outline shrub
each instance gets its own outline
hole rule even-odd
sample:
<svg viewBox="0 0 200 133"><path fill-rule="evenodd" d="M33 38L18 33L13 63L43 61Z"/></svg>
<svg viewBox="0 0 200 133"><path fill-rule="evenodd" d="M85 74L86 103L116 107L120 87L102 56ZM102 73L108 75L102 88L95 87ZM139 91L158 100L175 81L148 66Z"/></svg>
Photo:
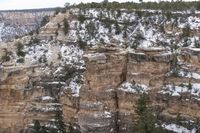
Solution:
<svg viewBox="0 0 200 133"><path fill-rule="evenodd" d="M82 23L86 20L85 16L81 14L81 15L78 16L78 22L79 20L81 24Z"/></svg>
<svg viewBox="0 0 200 133"><path fill-rule="evenodd" d="M196 5L196 9L199 10L200 10L200 3L199 1Z"/></svg>
<svg viewBox="0 0 200 133"><path fill-rule="evenodd" d="M19 58L19 60L18 58L16 62L19 63L24 63L25 59L24 61L24 58Z"/></svg>
<svg viewBox="0 0 200 133"><path fill-rule="evenodd" d="M54 16L58 14L60 12L61 8L59 7L58 6L55 10Z"/></svg>
<svg viewBox="0 0 200 133"><path fill-rule="evenodd" d="M60 23L57 23L58 28L62 27L61 26Z"/></svg>
<svg viewBox="0 0 200 133"><path fill-rule="evenodd" d="M6 62L10 61L10 56L7 54L1 57L2 62Z"/></svg>
<svg viewBox="0 0 200 133"><path fill-rule="evenodd" d="M17 51L17 55L23 57L27 54L23 51Z"/></svg>
<svg viewBox="0 0 200 133"><path fill-rule="evenodd" d="M149 98L147 94L142 94L144 95L141 95L137 102L137 107L136 112L138 115L138 121L137 119L135 128L137 133L164 133L164 131L161 126L157 125L157 126L154 125L158 124L158 121L151 108L148 106L149 102Z"/></svg>
<svg viewBox="0 0 200 133"><path fill-rule="evenodd" d="M195 39L194 42L196 48L200 48L200 41Z"/></svg>
<svg viewBox="0 0 200 133"><path fill-rule="evenodd" d="M37 44L41 41L37 38L33 38L32 41L33 43Z"/></svg>
<svg viewBox="0 0 200 133"><path fill-rule="evenodd" d="M115 34L118 35L121 33L121 29L118 23L116 21L115 26Z"/></svg>
<svg viewBox="0 0 200 133"><path fill-rule="evenodd" d="M91 20L86 26L86 30L87 28L88 33L90 36L94 36L95 34L95 22L94 24Z"/></svg>
<svg viewBox="0 0 200 133"><path fill-rule="evenodd" d="M64 69L65 70L65 74L64 79L65 81L73 77L76 72L78 71L76 67L71 65L66 65Z"/></svg>
<svg viewBox="0 0 200 133"><path fill-rule="evenodd" d="M61 13L64 13L62 14L66 13L66 9L65 8L61 8Z"/></svg>
<svg viewBox="0 0 200 133"><path fill-rule="evenodd" d="M170 20L172 17L172 13L169 11L167 11L165 15L167 20Z"/></svg>
<svg viewBox="0 0 200 133"><path fill-rule="evenodd" d="M49 21L49 16L44 16L41 22L40 26L42 27L46 25Z"/></svg>
<svg viewBox="0 0 200 133"><path fill-rule="evenodd" d="M80 39L79 37L78 42L79 48L84 50L86 48L87 44L86 42L82 41L81 37Z"/></svg>
<svg viewBox="0 0 200 133"><path fill-rule="evenodd" d="M171 62L171 71L173 76L179 76L179 72L178 69L179 71L179 66L178 61L177 54L174 54L173 58Z"/></svg>
<svg viewBox="0 0 200 133"><path fill-rule="evenodd" d="M68 22L66 18L62 21L64 21L64 33L67 34L69 30L69 26L70 27Z"/></svg>
<svg viewBox="0 0 200 133"><path fill-rule="evenodd" d="M17 56L19 56L24 57L26 53L23 51L24 45L20 42L18 42L15 44L17 48L17 53L16 51Z"/></svg>
<svg viewBox="0 0 200 133"><path fill-rule="evenodd" d="M119 9L118 8L116 17L119 18L121 15L121 10Z"/></svg>
<svg viewBox="0 0 200 133"><path fill-rule="evenodd" d="M135 12L138 17L141 18L143 14L142 11L136 10Z"/></svg>
<svg viewBox="0 0 200 133"><path fill-rule="evenodd" d="M101 20L105 27L106 28L110 29L109 30L110 33L111 31L111 26L113 23L114 25L116 21L112 20L108 19L110 18L106 18Z"/></svg>
<svg viewBox="0 0 200 133"><path fill-rule="evenodd" d="M160 26L160 30L162 33L166 33L165 32L164 24L161 24Z"/></svg>
<svg viewBox="0 0 200 133"><path fill-rule="evenodd" d="M185 37L189 37L190 35L190 26L188 25L184 28L183 29L182 37L184 38Z"/></svg>
<svg viewBox="0 0 200 133"><path fill-rule="evenodd" d="M58 36L58 31L56 29L55 35Z"/></svg>

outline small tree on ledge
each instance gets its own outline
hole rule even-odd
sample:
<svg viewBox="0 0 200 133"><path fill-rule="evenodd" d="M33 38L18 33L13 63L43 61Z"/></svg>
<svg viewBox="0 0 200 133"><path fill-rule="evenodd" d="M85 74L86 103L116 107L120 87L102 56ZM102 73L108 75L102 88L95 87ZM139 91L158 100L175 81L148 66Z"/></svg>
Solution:
<svg viewBox="0 0 200 133"><path fill-rule="evenodd" d="M152 110L149 106L148 103L149 103L149 99L148 95L144 93L144 95L143 93L139 99L138 99L136 112L138 115L138 120L136 122L135 129L137 133L162 133L166 132L162 129L162 127L158 125L158 123L157 119Z"/></svg>

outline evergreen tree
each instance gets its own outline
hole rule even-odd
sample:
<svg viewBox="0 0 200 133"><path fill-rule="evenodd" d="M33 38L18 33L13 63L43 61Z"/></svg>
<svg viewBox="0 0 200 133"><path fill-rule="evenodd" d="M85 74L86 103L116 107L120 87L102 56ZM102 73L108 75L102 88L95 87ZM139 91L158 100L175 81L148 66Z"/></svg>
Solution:
<svg viewBox="0 0 200 133"><path fill-rule="evenodd" d="M118 35L121 33L121 29L118 23L116 21L115 26L115 34Z"/></svg>
<svg viewBox="0 0 200 133"><path fill-rule="evenodd" d="M64 18L64 33L67 34L69 30L69 26L70 27L68 22L66 18Z"/></svg>
<svg viewBox="0 0 200 133"><path fill-rule="evenodd" d="M200 48L200 40L196 40L195 38L194 43L196 48Z"/></svg>
<svg viewBox="0 0 200 133"><path fill-rule="evenodd" d="M153 114L152 110L149 106L148 104L149 102L149 98L147 94L143 94L139 99L137 103L137 108L136 112L138 115L138 120L136 122L136 126L135 128L137 133L164 133L164 131L161 127L157 125L158 123L158 122L155 115Z"/></svg>
<svg viewBox="0 0 200 133"><path fill-rule="evenodd" d="M40 25L41 27L46 25L49 21L49 16L44 16L42 20Z"/></svg>
<svg viewBox="0 0 200 133"><path fill-rule="evenodd" d="M184 28L183 29L182 37L189 37L190 35L191 29L190 31L190 26L188 25Z"/></svg>
<svg viewBox="0 0 200 133"><path fill-rule="evenodd" d="M69 123L69 129L68 133L81 133L79 127L78 128L77 125L75 129L72 123Z"/></svg>
<svg viewBox="0 0 200 133"><path fill-rule="evenodd" d="M95 23L91 21L86 25L86 28L88 32L89 35L94 37L95 35Z"/></svg>
<svg viewBox="0 0 200 133"><path fill-rule="evenodd" d="M63 116L63 112L59 109L58 109L55 116L56 120L57 120L56 125L58 129L61 133L66 133L66 126L64 122Z"/></svg>
<svg viewBox="0 0 200 133"><path fill-rule="evenodd" d="M177 54L175 53L171 62L171 69L172 73L174 76L178 76L179 72L178 71L179 67L178 62Z"/></svg>
<svg viewBox="0 0 200 133"><path fill-rule="evenodd" d="M119 9L118 8L116 17L119 18L121 15L121 10Z"/></svg>
<svg viewBox="0 0 200 133"><path fill-rule="evenodd" d="M36 121L35 119L34 126L33 128L37 131L39 131L40 127L40 123L37 119Z"/></svg>
<svg viewBox="0 0 200 133"><path fill-rule="evenodd" d="M82 23L86 20L85 16L81 14L81 15L78 16L78 22L79 20L81 24Z"/></svg>
<svg viewBox="0 0 200 133"><path fill-rule="evenodd" d="M195 130L196 128L196 133L200 133L200 119L198 117L194 124Z"/></svg>

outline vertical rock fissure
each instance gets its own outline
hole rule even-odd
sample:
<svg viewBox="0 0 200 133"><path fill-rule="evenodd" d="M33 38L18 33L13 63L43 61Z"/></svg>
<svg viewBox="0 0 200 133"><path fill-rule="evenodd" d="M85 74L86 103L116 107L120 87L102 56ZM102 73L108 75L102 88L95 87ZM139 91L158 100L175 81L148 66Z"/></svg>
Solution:
<svg viewBox="0 0 200 133"><path fill-rule="evenodd" d="M126 52L125 59L125 60L121 75L120 76L121 81L116 87L114 92L115 106L116 111L115 116L115 125L116 133L119 133L120 128L120 124L119 121L120 123L119 118L119 102L118 91L117 90L122 83L126 81L127 73L127 67L128 59L128 55Z"/></svg>

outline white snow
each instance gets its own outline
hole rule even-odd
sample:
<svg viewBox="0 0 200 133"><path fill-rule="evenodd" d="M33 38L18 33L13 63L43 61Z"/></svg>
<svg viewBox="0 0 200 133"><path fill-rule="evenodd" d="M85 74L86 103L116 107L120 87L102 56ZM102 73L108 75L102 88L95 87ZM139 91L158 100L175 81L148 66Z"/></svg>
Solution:
<svg viewBox="0 0 200 133"><path fill-rule="evenodd" d="M191 78L196 79L200 79L200 74L193 72L191 72L179 71L178 75L182 77Z"/></svg>
<svg viewBox="0 0 200 133"><path fill-rule="evenodd" d="M44 96L40 98L44 101L47 100L54 100L54 98L49 96Z"/></svg>
<svg viewBox="0 0 200 133"><path fill-rule="evenodd" d="M89 61L103 60L106 60L106 55L103 53L95 53L91 54L86 54L83 56L89 59Z"/></svg>
<svg viewBox="0 0 200 133"><path fill-rule="evenodd" d="M106 111L104 111L104 116L107 118L111 118L111 114L113 113Z"/></svg>
<svg viewBox="0 0 200 133"><path fill-rule="evenodd" d="M76 76L70 81L69 86L66 87L72 90L72 96L77 97L79 97L79 92L82 85L81 83L77 83L77 79L78 80L82 80L83 77L81 75L81 79L78 78L80 77Z"/></svg>
<svg viewBox="0 0 200 133"><path fill-rule="evenodd" d="M134 93L147 93L149 89L146 85L140 84L135 84L135 85L129 82L124 82L126 83L123 83L119 89L120 90L127 92Z"/></svg>
<svg viewBox="0 0 200 133"><path fill-rule="evenodd" d="M182 126L181 126L174 124L162 124L162 127L170 131L172 131L176 133L196 133L196 130L194 129L190 130Z"/></svg>
<svg viewBox="0 0 200 133"><path fill-rule="evenodd" d="M172 96L180 96L181 93L186 93L186 92L190 93L195 96L200 96L200 84L196 83L191 83L191 88L192 86L191 91L188 86L190 84L185 84L187 83L180 85L179 86L171 85L167 85L164 87L163 88L162 92L161 90L160 93L165 94L170 94Z"/></svg>

